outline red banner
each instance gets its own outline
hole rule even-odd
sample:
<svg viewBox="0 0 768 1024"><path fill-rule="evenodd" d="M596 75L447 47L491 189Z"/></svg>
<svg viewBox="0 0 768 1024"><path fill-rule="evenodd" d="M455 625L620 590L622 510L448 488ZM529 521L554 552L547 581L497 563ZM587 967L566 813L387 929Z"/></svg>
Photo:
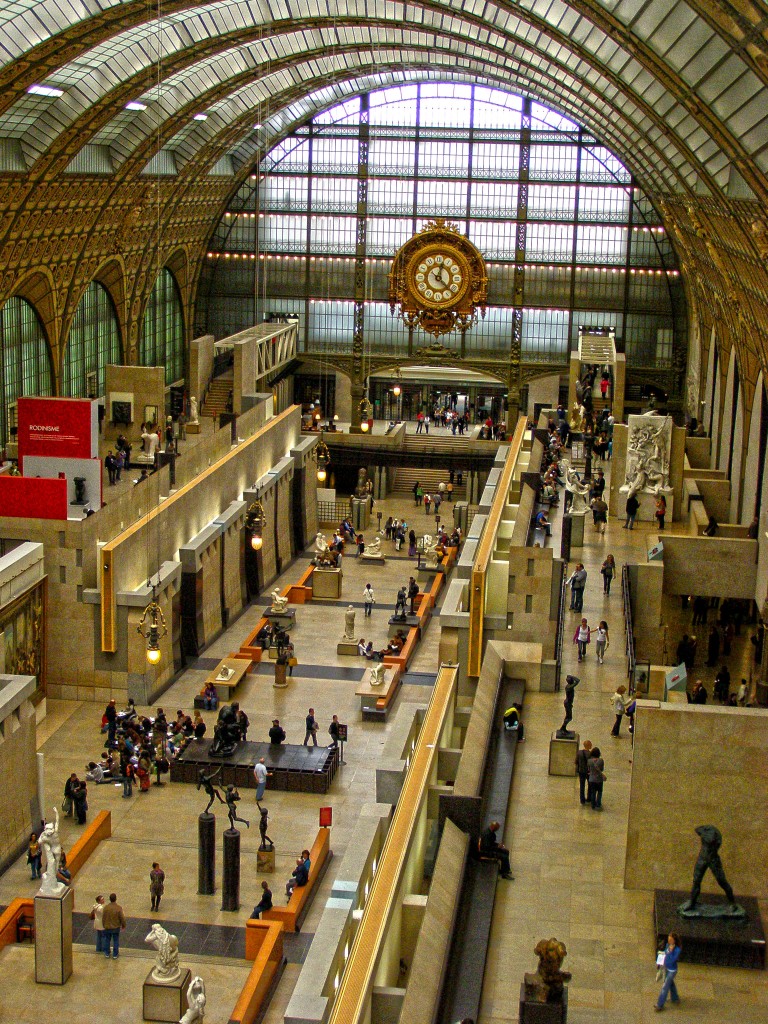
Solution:
<svg viewBox="0 0 768 1024"><path fill-rule="evenodd" d="M67 479L59 479L11 476L3 473L0 477L0 514L9 517L53 519L66 520L68 513Z"/></svg>
<svg viewBox="0 0 768 1024"><path fill-rule="evenodd" d="M18 457L23 472L23 457L30 455L64 458L81 458L88 459L98 456L98 423L96 403L88 399L66 398L19 398L18 403Z"/></svg>

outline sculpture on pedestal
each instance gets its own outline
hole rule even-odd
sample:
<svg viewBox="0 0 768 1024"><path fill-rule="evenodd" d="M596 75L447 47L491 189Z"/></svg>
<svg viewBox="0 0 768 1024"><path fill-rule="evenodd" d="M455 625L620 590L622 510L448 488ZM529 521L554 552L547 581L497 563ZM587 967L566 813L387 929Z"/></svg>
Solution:
<svg viewBox="0 0 768 1024"><path fill-rule="evenodd" d="M401 587L397 593L395 609L394 614L394 618L405 621L406 617L406 587Z"/></svg>
<svg viewBox="0 0 768 1024"><path fill-rule="evenodd" d="M205 988L204 983L201 977L195 975L190 982L187 992L188 1009L178 1024L203 1024L206 1001Z"/></svg>
<svg viewBox="0 0 768 1024"><path fill-rule="evenodd" d="M357 485L355 491L355 497L362 500L369 498L370 489L367 471L365 468L360 468L358 471Z"/></svg>
<svg viewBox="0 0 768 1024"><path fill-rule="evenodd" d="M426 568L431 569L438 569L439 559L442 549L437 541L433 545L431 542L429 546L425 546ZM430 543L432 538L430 536Z"/></svg>
<svg viewBox="0 0 768 1024"><path fill-rule="evenodd" d="M355 611L354 606L350 604L345 613L345 621L344 640L355 641Z"/></svg>
<svg viewBox="0 0 768 1024"><path fill-rule="evenodd" d="M288 597L280 596L275 588L270 594L271 602L270 612L276 614L285 613L289 602Z"/></svg>
<svg viewBox="0 0 768 1024"><path fill-rule="evenodd" d="M197 400L195 396L190 396L190 405L189 422L192 424L198 424L198 405Z"/></svg>
<svg viewBox="0 0 768 1024"><path fill-rule="evenodd" d="M238 707L234 705L225 705L220 708L217 721L214 730L214 738L209 751L211 756L227 757L233 753L240 739L240 728L237 718Z"/></svg>
<svg viewBox="0 0 768 1024"><path fill-rule="evenodd" d="M56 877L62 851L59 833L59 822L58 809L53 807L54 821L46 824L39 838L39 842L43 852L46 866L42 876L42 883L38 895L45 896L60 896L68 887L62 882L57 881Z"/></svg>
<svg viewBox="0 0 768 1024"><path fill-rule="evenodd" d="M198 775L197 790L203 789L210 799L202 814L208 814L213 803L217 798L221 803L225 803L219 791L213 784L213 780L221 773L222 766L207 776L203 768L199 770Z"/></svg>
<svg viewBox="0 0 768 1024"><path fill-rule="evenodd" d="M563 723L556 733L556 737L562 739L571 739L575 738L575 733L567 728L573 717L573 708L575 687L579 684L581 678L571 675L566 675L565 698L563 702L565 710L565 715Z"/></svg>
<svg viewBox="0 0 768 1024"><path fill-rule="evenodd" d="M578 399L573 404L570 415L569 426L571 431L578 432L584 431L585 423L585 410Z"/></svg>
<svg viewBox="0 0 768 1024"><path fill-rule="evenodd" d="M625 480L620 489L629 498L643 491L655 494L670 489L669 478L669 449L671 430L671 421L668 416L660 420L658 416L631 416L629 424L629 435L627 449Z"/></svg>
<svg viewBox="0 0 768 1024"><path fill-rule="evenodd" d="M554 937L547 940L540 940L533 951L539 958L538 970L534 973L526 972L524 979L526 999L534 1002L551 1003L562 1002L563 996L564 984L572 979L571 973L560 969L567 954L566 946Z"/></svg>
<svg viewBox="0 0 768 1024"><path fill-rule="evenodd" d="M689 899L678 908L678 913L684 917L729 918L745 918L747 913L735 901L733 890L726 877L719 853L722 842L722 835L714 825L704 825L694 829L701 840L700 852L694 867L692 891ZM702 881L708 869L712 871L713 876L725 893L729 905L715 904L698 904Z"/></svg>
<svg viewBox="0 0 768 1024"><path fill-rule="evenodd" d="M230 825L230 830L235 831L235 822L238 821L245 824L249 829L249 821L238 816L236 805L241 798L239 793L234 785L228 785L226 791L226 802L228 809L228 814Z"/></svg>
<svg viewBox="0 0 768 1024"><path fill-rule="evenodd" d="M370 673L370 686L378 686L383 684L384 680L385 666L384 662L379 662L371 666Z"/></svg>
<svg viewBox="0 0 768 1024"><path fill-rule="evenodd" d="M315 540L315 553L321 555L328 551L328 545L324 535L322 532L317 532Z"/></svg>
<svg viewBox="0 0 768 1024"><path fill-rule="evenodd" d="M161 983L168 984L177 980L181 973L179 966L178 941L177 937L166 930L158 923L154 923L144 942L154 946L157 952L155 964L151 973L153 980Z"/></svg>
<svg viewBox="0 0 768 1024"><path fill-rule="evenodd" d="M268 821L268 809L265 807L260 807L260 816L259 829L261 840L259 851L270 851L274 850L274 845L267 833Z"/></svg>
<svg viewBox="0 0 768 1024"><path fill-rule="evenodd" d="M566 489L571 495L571 503L568 511L572 515L585 515L589 510L588 502L589 488L589 484L581 482L576 472L571 466L568 460L562 459L561 464L565 469Z"/></svg>
<svg viewBox="0 0 768 1024"><path fill-rule="evenodd" d="M376 536L375 539L367 543L362 559L369 558L381 557L381 540L379 536Z"/></svg>

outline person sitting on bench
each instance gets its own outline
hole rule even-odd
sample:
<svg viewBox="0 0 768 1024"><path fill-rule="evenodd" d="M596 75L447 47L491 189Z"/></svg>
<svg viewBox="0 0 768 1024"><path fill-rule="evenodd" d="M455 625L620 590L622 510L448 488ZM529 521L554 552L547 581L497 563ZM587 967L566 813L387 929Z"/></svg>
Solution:
<svg viewBox="0 0 768 1024"><path fill-rule="evenodd" d="M540 528L544 531L546 536L551 536L551 525L543 509L536 514L535 521L536 528Z"/></svg>
<svg viewBox="0 0 768 1024"><path fill-rule="evenodd" d="M268 622L257 632L256 641L259 643L263 650L269 649L271 643L273 632L272 625Z"/></svg>
<svg viewBox="0 0 768 1024"><path fill-rule="evenodd" d="M514 704L506 710L503 718L505 731L517 733L518 742L524 741L524 726L521 720L518 706Z"/></svg>
<svg viewBox="0 0 768 1024"><path fill-rule="evenodd" d="M498 861L501 877L507 880L514 880L511 870L508 848L498 841L496 834L500 827L500 823L493 820L482 833L479 840L479 851L481 859L494 859Z"/></svg>
<svg viewBox="0 0 768 1024"><path fill-rule="evenodd" d="M294 888L307 886L310 868L310 856L308 850L303 850L301 856L297 859L295 868L290 879L286 882L285 891L287 900L290 900Z"/></svg>

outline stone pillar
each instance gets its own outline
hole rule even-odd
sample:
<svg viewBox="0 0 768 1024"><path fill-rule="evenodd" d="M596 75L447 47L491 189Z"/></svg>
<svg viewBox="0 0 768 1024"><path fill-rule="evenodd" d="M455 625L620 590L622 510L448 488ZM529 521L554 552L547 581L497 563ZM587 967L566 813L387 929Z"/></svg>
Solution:
<svg viewBox="0 0 768 1024"><path fill-rule="evenodd" d="M237 911L240 906L240 832L235 829L228 829L224 832L223 843L223 867L222 890L222 911Z"/></svg>
<svg viewBox="0 0 768 1024"><path fill-rule="evenodd" d="M212 895L215 891L215 815L209 812L200 814L198 818L198 838L199 842L198 857L198 894L205 895Z"/></svg>
<svg viewBox="0 0 768 1024"><path fill-rule="evenodd" d="M64 985L72 973L72 918L74 902L74 890L68 886L65 891L58 895L36 895L35 900L35 982L43 984Z"/></svg>
<svg viewBox="0 0 768 1024"><path fill-rule="evenodd" d="M364 389L362 384L353 383L351 389L351 420L350 433L361 433L361 424L360 405L364 396Z"/></svg>

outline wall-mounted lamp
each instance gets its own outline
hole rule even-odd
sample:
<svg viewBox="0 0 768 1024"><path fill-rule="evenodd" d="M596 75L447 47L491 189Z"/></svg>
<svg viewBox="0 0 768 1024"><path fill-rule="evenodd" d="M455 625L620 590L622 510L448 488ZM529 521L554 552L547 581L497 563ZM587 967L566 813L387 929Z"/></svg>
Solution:
<svg viewBox="0 0 768 1024"><path fill-rule="evenodd" d="M251 547L256 551L261 550L263 543L263 529L266 519L265 513L261 503L257 498L248 508L246 512L245 523L245 528L251 535Z"/></svg>
<svg viewBox="0 0 768 1024"><path fill-rule="evenodd" d="M144 611L137 627L137 632L147 641L146 659L152 665L158 665L161 659L160 640L168 634L166 621L159 605L156 600L155 591L153 587L153 598Z"/></svg>
<svg viewBox="0 0 768 1024"><path fill-rule="evenodd" d="M327 467L331 461L329 449L321 437L314 451L314 455L317 465L317 482L324 483L327 477Z"/></svg>
<svg viewBox="0 0 768 1024"><path fill-rule="evenodd" d="M359 404L359 408L362 432L367 432L369 428L369 422L368 422L372 415L372 407L368 399L364 397Z"/></svg>

